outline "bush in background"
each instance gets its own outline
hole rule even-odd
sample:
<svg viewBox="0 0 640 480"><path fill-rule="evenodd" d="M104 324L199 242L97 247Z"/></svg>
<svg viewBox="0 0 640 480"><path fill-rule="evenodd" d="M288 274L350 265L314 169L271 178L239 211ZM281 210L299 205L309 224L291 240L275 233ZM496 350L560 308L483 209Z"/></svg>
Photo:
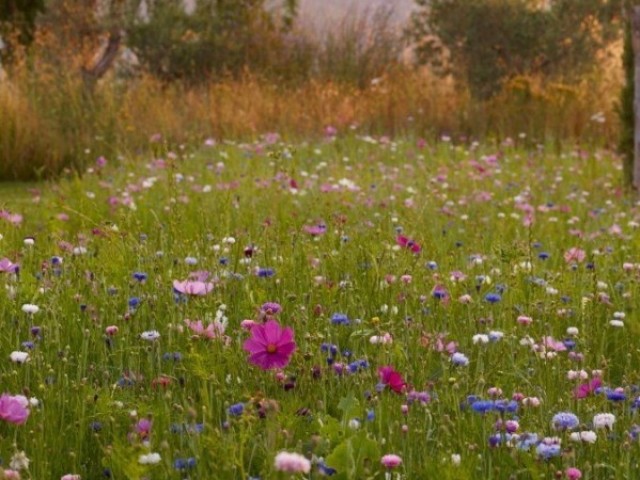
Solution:
<svg viewBox="0 0 640 480"><path fill-rule="evenodd" d="M593 68L598 54L620 35L619 19L623 0L555 0L551 1L511 0L416 0L419 8L413 15L409 33L417 45L416 52L419 60L445 72L451 72L466 83L475 98L485 99L499 93L504 83L517 76L540 76L573 80Z"/></svg>

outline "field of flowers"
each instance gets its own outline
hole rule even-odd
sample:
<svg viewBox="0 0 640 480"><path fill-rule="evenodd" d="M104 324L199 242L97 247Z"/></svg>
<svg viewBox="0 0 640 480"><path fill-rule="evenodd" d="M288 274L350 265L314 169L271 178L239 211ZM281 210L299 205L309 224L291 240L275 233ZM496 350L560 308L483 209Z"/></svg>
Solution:
<svg viewBox="0 0 640 480"><path fill-rule="evenodd" d="M621 191L620 159L604 151L517 145L523 139L498 145L359 137L336 139L331 129L325 143L288 145L272 133L249 145L208 140L199 146L165 146L157 139L155 156L117 160L100 157L85 175L0 198L0 360L0 456L5 479L270 479L331 477L335 479L639 479L640 392L638 303L640 270L640 210Z"/></svg>

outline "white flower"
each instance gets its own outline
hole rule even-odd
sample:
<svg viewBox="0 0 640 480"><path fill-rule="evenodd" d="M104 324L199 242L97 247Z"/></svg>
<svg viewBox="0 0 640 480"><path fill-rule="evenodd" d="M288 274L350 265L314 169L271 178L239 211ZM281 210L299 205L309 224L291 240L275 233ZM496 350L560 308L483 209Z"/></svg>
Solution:
<svg viewBox="0 0 640 480"><path fill-rule="evenodd" d="M27 470L29 466L30 460L26 455L24 451L20 451L13 454L10 461L9 465L11 469L16 470Z"/></svg>
<svg viewBox="0 0 640 480"><path fill-rule="evenodd" d="M354 418L354 419L349 420L348 424L349 428L353 430L357 430L360 428L361 424L359 420Z"/></svg>
<svg viewBox="0 0 640 480"><path fill-rule="evenodd" d="M29 359L29 355L27 352L17 351L13 351L10 355L10 359L15 363L24 363L28 361Z"/></svg>
<svg viewBox="0 0 640 480"><path fill-rule="evenodd" d="M28 314L34 314L38 312L39 311L39 307L37 305L31 304L26 304L22 305L22 311Z"/></svg>
<svg viewBox="0 0 640 480"><path fill-rule="evenodd" d="M614 319L623 320L626 316L625 312L617 311L616 313L615 311L613 315Z"/></svg>
<svg viewBox="0 0 640 480"><path fill-rule="evenodd" d="M384 333L383 335L377 336L378 335L371 336L369 340L371 344L389 344L393 343L393 339L391 335L388 333Z"/></svg>
<svg viewBox="0 0 640 480"><path fill-rule="evenodd" d="M150 331L146 331L139 335L144 340L150 341L154 341L158 339L160 337L160 333L156 330L152 330Z"/></svg>
<svg viewBox="0 0 640 480"><path fill-rule="evenodd" d="M624 322L621 320L612 320L608 323L613 327L620 328L624 327Z"/></svg>
<svg viewBox="0 0 640 480"><path fill-rule="evenodd" d="M568 327L566 331L567 335L574 336L574 337L578 335L579 333L579 331L577 327Z"/></svg>
<svg viewBox="0 0 640 480"><path fill-rule="evenodd" d="M35 239L32 237L28 237L24 238L23 242L25 246L33 246L35 243Z"/></svg>
<svg viewBox="0 0 640 480"><path fill-rule="evenodd" d="M580 432L580 437L583 442L594 444L597 439L597 434L593 431L588 430L590 431L584 431Z"/></svg>
<svg viewBox="0 0 640 480"><path fill-rule="evenodd" d="M461 455L459 454L452 454L451 457L451 463L455 466L459 466L461 463Z"/></svg>
<svg viewBox="0 0 640 480"><path fill-rule="evenodd" d="M87 253L87 251L86 247L82 246L76 246L78 247L74 247L72 253L77 256L83 255Z"/></svg>
<svg viewBox="0 0 640 480"><path fill-rule="evenodd" d="M153 465L157 464L161 461L161 457L159 453L155 452L152 452L152 453L140 455L138 461L140 464L147 465Z"/></svg>
<svg viewBox="0 0 640 480"><path fill-rule="evenodd" d="M191 265L195 265L198 263L198 259L194 257L186 257L184 260L186 264Z"/></svg>
<svg viewBox="0 0 640 480"><path fill-rule="evenodd" d="M593 422L594 428L599 429L605 428L609 429L612 428L616 420L615 415L610 413L603 413L597 414L593 417Z"/></svg>
<svg viewBox="0 0 640 480"><path fill-rule="evenodd" d="M489 341L489 336L485 334L477 334L472 337L473 344L487 344Z"/></svg>

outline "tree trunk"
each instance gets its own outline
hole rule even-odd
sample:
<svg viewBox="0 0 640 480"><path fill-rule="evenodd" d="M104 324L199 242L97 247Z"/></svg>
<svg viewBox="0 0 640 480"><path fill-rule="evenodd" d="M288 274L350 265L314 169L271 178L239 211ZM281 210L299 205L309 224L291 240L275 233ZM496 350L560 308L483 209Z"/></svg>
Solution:
<svg viewBox="0 0 640 480"><path fill-rule="evenodd" d="M89 68L83 67L82 72L84 81L88 89L92 91L96 83L110 68L113 64L118 54L122 39L122 32L115 30L110 33L106 46L99 59Z"/></svg>

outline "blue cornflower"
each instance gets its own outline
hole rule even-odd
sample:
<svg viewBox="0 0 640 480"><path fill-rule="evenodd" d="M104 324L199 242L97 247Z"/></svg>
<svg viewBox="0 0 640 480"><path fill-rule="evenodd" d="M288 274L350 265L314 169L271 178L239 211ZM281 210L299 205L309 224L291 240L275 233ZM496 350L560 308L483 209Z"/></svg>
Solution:
<svg viewBox="0 0 640 480"><path fill-rule="evenodd" d="M434 261L429 261L426 265L428 269L432 270L436 270L438 268L438 264Z"/></svg>
<svg viewBox="0 0 640 480"><path fill-rule="evenodd" d="M366 420L369 421L373 421L375 418L375 411L372 409L368 410L367 411Z"/></svg>
<svg viewBox="0 0 640 480"><path fill-rule="evenodd" d="M486 301L492 304L495 303L499 302L501 299L501 298L500 294L496 293L488 293L485 297L485 301Z"/></svg>
<svg viewBox="0 0 640 480"><path fill-rule="evenodd" d="M140 302L140 299L137 297L131 297L128 301L128 305L130 309L134 310L135 309L139 306Z"/></svg>
<svg viewBox="0 0 640 480"><path fill-rule="evenodd" d="M563 340L563 342L564 346L569 350L573 350L576 346L576 342L574 340L570 339L567 339Z"/></svg>
<svg viewBox="0 0 640 480"><path fill-rule="evenodd" d="M484 414L494 409L494 402L489 400L475 400L471 405L472 410L473 410L478 413Z"/></svg>
<svg viewBox="0 0 640 480"><path fill-rule="evenodd" d="M331 318L331 320L332 324L337 325L348 325L351 323L350 322L347 315L342 313L334 313Z"/></svg>
<svg viewBox="0 0 640 480"><path fill-rule="evenodd" d="M618 402L626 400L626 394L623 392L614 390L610 390L606 392L606 395L607 399L614 402Z"/></svg>
<svg viewBox="0 0 640 480"><path fill-rule="evenodd" d="M464 354L460 352L455 352L450 358L451 363L458 366L467 366L469 363L469 359Z"/></svg>
<svg viewBox="0 0 640 480"><path fill-rule="evenodd" d="M547 443L543 442L539 443L536 449L538 456L546 460L547 460L553 457L559 456L561 453L561 448L559 444L553 443Z"/></svg>
<svg viewBox="0 0 640 480"><path fill-rule="evenodd" d="M21 344L23 348L29 350L33 349L35 345L34 342L30 341L25 341Z"/></svg>
<svg viewBox="0 0 640 480"><path fill-rule="evenodd" d="M234 416L241 416L244 410L244 404L242 403L237 403L232 405L228 408L228 411L229 415Z"/></svg>
<svg viewBox="0 0 640 480"><path fill-rule="evenodd" d="M219 260L218 259L220 265L224 266L228 264L229 263L229 259L226 257L220 257Z"/></svg>
<svg viewBox="0 0 640 480"><path fill-rule="evenodd" d="M195 467L196 465L196 460L193 456L188 458L179 458L174 461L174 468L177 470L182 470L191 469Z"/></svg>
<svg viewBox="0 0 640 480"><path fill-rule="evenodd" d="M91 422L89 426L90 430L94 432L100 432L102 429L102 425L100 422L96 421L92 422Z"/></svg>
<svg viewBox="0 0 640 480"><path fill-rule="evenodd" d="M550 256L551 255L547 252L543 252L545 251L538 253L538 258L541 260L547 260Z"/></svg>
<svg viewBox="0 0 640 480"><path fill-rule="evenodd" d="M552 420L552 424L555 429L560 430L564 430L568 429L571 430L575 428L579 425L579 421L578 417L574 414L569 412L559 412L553 416Z"/></svg>
<svg viewBox="0 0 640 480"><path fill-rule="evenodd" d="M271 277L275 274L275 270L271 268L259 268L257 272L257 276L262 278L266 278Z"/></svg>
<svg viewBox="0 0 640 480"><path fill-rule="evenodd" d="M147 280L147 274L143 272L136 272L133 274L133 278L139 282L143 282L143 281Z"/></svg>
<svg viewBox="0 0 640 480"><path fill-rule="evenodd" d="M496 400L494 403L494 408L496 411L513 413L518 410L518 403L514 400Z"/></svg>
<svg viewBox="0 0 640 480"><path fill-rule="evenodd" d="M326 465L322 459L318 461L317 465L319 473L324 476L331 476L338 472L333 468Z"/></svg>
<svg viewBox="0 0 640 480"><path fill-rule="evenodd" d="M535 433L524 433L520 435L520 436L515 446L520 450L527 451L534 445L538 444L538 435Z"/></svg>

